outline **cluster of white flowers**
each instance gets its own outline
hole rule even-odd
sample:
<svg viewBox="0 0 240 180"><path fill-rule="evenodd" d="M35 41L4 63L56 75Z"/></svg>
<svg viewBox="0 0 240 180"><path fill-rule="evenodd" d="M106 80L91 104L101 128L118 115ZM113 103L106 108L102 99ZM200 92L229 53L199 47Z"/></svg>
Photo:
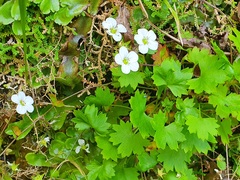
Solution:
<svg viewBox="0 0 240 180"><path fill-rule="evenodd" d="M136 71L139 69L138 56L134 51L132 51L128 52L127 48L123 46L119 49L119 53L115 56L115 62L120 65L121 65L121 69L124 74L127 74L131 72L129 71ZM152 30L148 31L147 29L141 28L143 29L138 29L138 34L134 35L134 40L138 43L139 47L138 48L139 52L143 54L147 54L149 50L157 50L158 46L158 42L156 40L156 35ZM109 17L111 18L108 18L104 21L102 23L103 28L106 29L107 34L108 34L113 37L114 40L118 42L122 39L122 37L121 33L126 33L127 29L121 24L117 24L117 21L113 18Z"/></svg>

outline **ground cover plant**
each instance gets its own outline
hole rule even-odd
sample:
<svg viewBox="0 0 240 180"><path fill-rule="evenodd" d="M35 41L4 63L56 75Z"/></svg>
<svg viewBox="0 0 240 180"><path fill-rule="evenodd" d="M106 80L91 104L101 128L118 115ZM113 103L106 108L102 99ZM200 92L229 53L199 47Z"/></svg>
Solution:
<svg viewBox="0 0 240 180"><path fill-rule="evenodd" d="M0 5L0 120L0 178L5 180L18 179L30 179L34 180L51 179L55 180L104 179L128 180L143 179L189 180L200 179L240 179L240 94L240 63L239 59L240 47L240 3L232 0L225 1L219 0L202 1L190 0L173 1L161 0L107 0L71 0L1 0Z"/></svg>

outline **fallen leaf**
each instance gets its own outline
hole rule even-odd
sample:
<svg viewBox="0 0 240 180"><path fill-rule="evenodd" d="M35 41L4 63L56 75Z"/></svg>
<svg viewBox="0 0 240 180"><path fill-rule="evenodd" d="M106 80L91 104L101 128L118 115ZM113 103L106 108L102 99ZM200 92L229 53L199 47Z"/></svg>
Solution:
<svg viewBox="0 0 240 180"><path fill-rule="evenodd" d="M198 47L199 49L203 49L203 48L211 50L211 46L208 42L195 38L192 38L188 39L183 39L183 46L186 47Z"/></svg>
<svg viewBox="0 0 240 180"><path fill-rule="evenodd" d="M169 57L169 51L166 45L163 45L159 44L158 48L156 53L152 55L152 59L154 60L154 65L160 65L163 61Z"/></svg>
<svg viewBox="0 0 240 180"><path fill-rule="evenodd" d="M134 40L134 37L132 33L132 29L130 27L129 18L130 20L130 15L129 11L126 6L123 5L122 7L121 5L118 11L118 18L117 16L116 21L120 24L124 25L127 30L127 32L123 34L125 42L126 41L131 41L133 44Z"/></svg>

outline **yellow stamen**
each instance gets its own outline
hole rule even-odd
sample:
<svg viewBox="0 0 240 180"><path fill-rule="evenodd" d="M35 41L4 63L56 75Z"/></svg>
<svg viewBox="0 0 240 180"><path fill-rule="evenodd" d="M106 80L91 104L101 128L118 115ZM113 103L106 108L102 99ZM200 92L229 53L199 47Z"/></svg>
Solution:
<svg viewBox="0 0 240 180"><path fill-rule="evenodd" d="M123 61L123 62L125 65L129 64L129 59L128 58L124 58Z"/></svg>
<svg viewBox="0 0 240 180"><path fill-rule="evenodd" d="M116 34L117 30L116 28L112 27L111 29L110 27L110 31L112 34Z"/></svg>
<svg viewBox="0 0 240 180"><path fill-rule="evenodd" d="M144 45L148 44L148 39L147 38L143 38L142 42L143 42Z"/></svg>
<svg viewBox="0 0 240 180"><path fill-rule="evenodd" d="M23 100L20 100L20 104L23 106L27 105L26 104Z"/></svg>

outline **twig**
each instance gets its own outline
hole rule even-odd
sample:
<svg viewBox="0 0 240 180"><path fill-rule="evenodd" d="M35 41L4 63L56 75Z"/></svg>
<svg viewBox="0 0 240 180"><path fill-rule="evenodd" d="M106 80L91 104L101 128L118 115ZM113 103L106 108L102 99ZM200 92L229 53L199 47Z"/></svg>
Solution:
<svg viewBox="0 0 240 180"><path fill-rule="evenodd" d="M181 41L173 36L169 34L165 31L162 30L155 25L148 19L147 18L148 23L157 30L164 34L178 43L181 44Z"/></svg>
<svg viewBox="0 0 240 180"><path fill-rule="evenodd" d="M227 17L227 20L229 21L231 25L233 25L232 20L231 22L230 18L228 18L229 17L225 15L224 12L223 13L220 9L206 1L207 0L203 0L204 3L213 8L217 10L218 12Z"/></svg>

